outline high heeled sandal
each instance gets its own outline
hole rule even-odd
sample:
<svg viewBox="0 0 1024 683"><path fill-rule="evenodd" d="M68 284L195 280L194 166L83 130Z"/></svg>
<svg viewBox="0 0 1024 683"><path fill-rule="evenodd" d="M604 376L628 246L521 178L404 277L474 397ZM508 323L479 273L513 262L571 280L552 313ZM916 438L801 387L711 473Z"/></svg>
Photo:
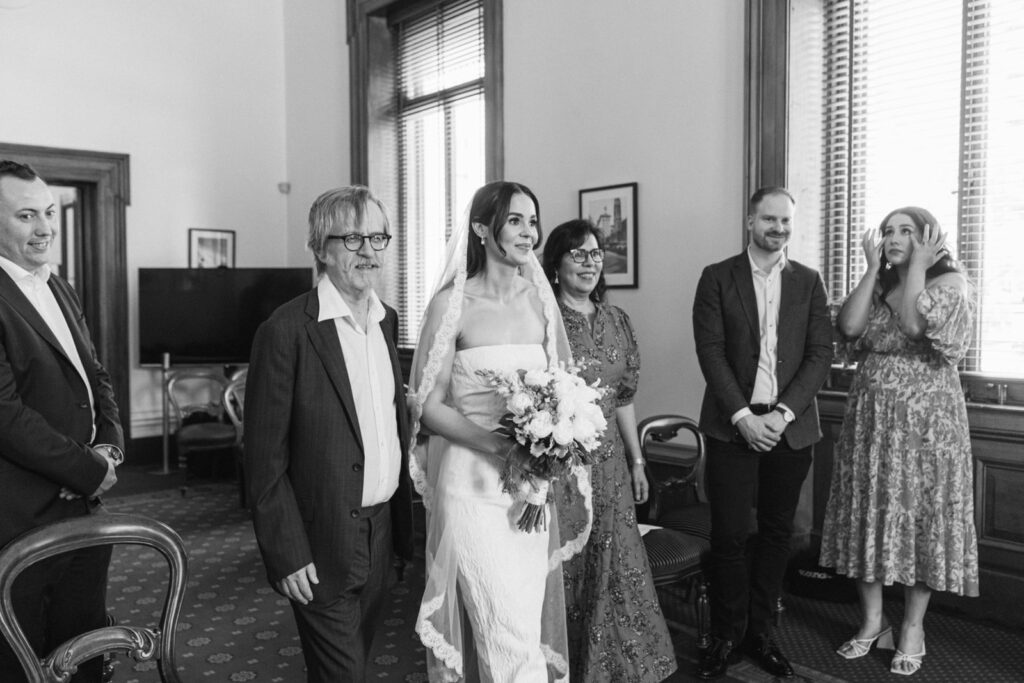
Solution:
<svg viewBox="0 0 1024 683"><path fill-rule="evenodd" d="M841 645L836 652L841 656L847 659L854 659L862 657L868 654L872 646L876 644L879 649L891 650L895 648L894 644L891 627L886 627L871 638L861 639L852 638Z"/></svg>
<svg viewBox="0 0 1024 683"><path fill-rule="evenodd" d="M921 667L923 658L927 652L922 642L922 651L916 654L907 654L897 648L891 663L890 672L894 674L909 676L917 672Z"/></svg>

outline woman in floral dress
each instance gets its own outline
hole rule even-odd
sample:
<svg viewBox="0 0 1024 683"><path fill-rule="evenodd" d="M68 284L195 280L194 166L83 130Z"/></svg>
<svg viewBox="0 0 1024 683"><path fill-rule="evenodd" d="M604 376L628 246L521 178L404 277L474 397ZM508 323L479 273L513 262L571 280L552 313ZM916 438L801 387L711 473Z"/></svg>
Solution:
<svg viewBox="0 0 1024 683"><path fill-rule="evenodd" d="M659 604L635 514L635 504L646 501L648 492L633 403L641 361L629 317L620 309L604 302L603 252L600 235L588 221L574 220L556 227L544 245L543 266L557 296L575 362L584 366L581 373L588 383L598 379L609 389L601 403L608 426L592 467L593 526L589 541L581 553L563 565L570 659L571 680L585 682L645 683L664 680L677 668L673 648ZM558 505L572 504L578 490L572 486L563 488Z"/></svg>
<svg viewBox="0 0 1024 683"><path fill-rule="evenodd" d="M883 585L904 584L905 610L890 671L907 676L919 670L926 651L923 621L932 589L970 596L978 596L978 560L973 505L972 461L966 408L956 365L965 355L972 335L973 317L967 281L944 246L944 236L933 215L921 208L904 207L888 214L877 231L866 232L863 242L868 271L842 307L837 320L840 334L853 341L859 363L850 391L836 456L823 530L821 564L856 579L862 612L861 628L837 652L848 660L866 655L872 645L891 648L895 639L882 611Z"/></svg>

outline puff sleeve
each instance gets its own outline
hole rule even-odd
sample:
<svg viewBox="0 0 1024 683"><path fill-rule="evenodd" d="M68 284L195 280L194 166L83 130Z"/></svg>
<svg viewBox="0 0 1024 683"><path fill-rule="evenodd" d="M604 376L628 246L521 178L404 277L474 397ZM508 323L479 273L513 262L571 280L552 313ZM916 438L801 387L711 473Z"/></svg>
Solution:
<svg viewBox="0 0 1024 683"><path fill-rule="evenodd" d="M625 370L620 380L616 397L616 406L622 406L627 405L633 402L637 390L641 360L634 329L628 316L623 310L612 305L610 308L615 318L616 338L616 343L621 345L625 360Z"/></svg>
<svg viewBox="0 0 1024 683"><path fill-rule="evenodd" d="M973 325L973 307L965 292L956 287L944 285L927 288L919 295L916 305L918 311L926 320L925 336L936 355L936 360L949 365L955 365L966 355L972 335Z"/></svg>

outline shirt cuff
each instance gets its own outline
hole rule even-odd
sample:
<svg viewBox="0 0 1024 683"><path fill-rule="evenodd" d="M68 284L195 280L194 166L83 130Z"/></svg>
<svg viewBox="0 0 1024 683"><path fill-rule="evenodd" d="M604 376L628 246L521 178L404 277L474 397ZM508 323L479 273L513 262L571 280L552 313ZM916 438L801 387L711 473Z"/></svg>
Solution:
<svg viewBox="0 0 1024 683"><path fill-rule="evenodd" d="M735 426L740 420L748 415L753 414L749 407L744 407L739 410L730 417L731 424Z"/></svg>

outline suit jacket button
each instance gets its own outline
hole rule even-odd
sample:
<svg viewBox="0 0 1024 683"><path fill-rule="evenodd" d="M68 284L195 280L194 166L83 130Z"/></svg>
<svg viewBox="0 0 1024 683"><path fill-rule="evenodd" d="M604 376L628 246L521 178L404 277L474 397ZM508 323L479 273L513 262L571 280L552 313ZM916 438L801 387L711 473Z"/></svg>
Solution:
<svg viewBox="0 0 1024 683"><path fill-rule="evenodd" d="M361 472L363 468L361 464L357 463L352 465L352 470L355 472Z"/></svg>
<svg viewBox="0 0 1024 683"><path fill-rule="evenodd" d="M359 517L359 511L357 510L353 510L350 512L350 516L354 519Z"/></svg>

